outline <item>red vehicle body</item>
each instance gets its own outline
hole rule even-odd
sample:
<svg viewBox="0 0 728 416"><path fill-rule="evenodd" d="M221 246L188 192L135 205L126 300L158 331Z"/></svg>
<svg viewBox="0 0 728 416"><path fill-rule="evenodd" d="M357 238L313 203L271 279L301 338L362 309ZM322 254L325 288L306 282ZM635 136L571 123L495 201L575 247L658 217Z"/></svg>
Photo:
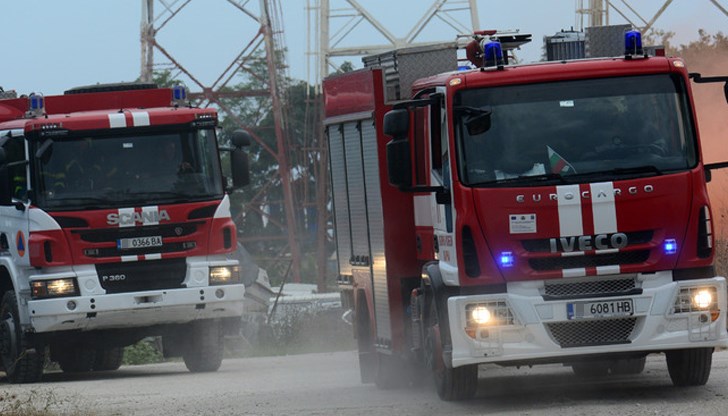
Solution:
<svg viewBox="0 0 728 416"><path fill-rule="evenodd" d="M238 261L231 254L236 248L236 230L230 214L229 189L223 181L216 133L217 115L214 110L189 107L183 88L160 89L150 84L120 84L71 90L60 96L36 96L0 99L0 244L4 254L0 263L0 320L0 364L11 382L32 382L41 379L47 349L64 371L115 370L121 363L123 348L147 336L163 335L166 355L182 355L191 371L214 371L221 365L223 331L236 329L243 311L244 285L240 282ZM245 156L238 147L230 150L234 162Z"/></svg>
<svg viewBox="0 0 728 416"><path fill-rule="evenodd" d="M689 79L725 82L725 78L706 79L689 74L680 58L638 56L480 68L436 74L414 81L410 99L387 99L390 74L377 66L328 78L324 83L341 293L354 312L363 381L385 386L405 381L415 367L432 371L439 396L447 401L471 397L477 390L477 364L526 365L557 362L572 366L576 375L638 374L643 370L647 353L664 352L675 385L700 385L708 381L713 348L728 345L725 327L726 289L724 278L714 276L712 216L705 182L711 166L703 166Z"/></svg>

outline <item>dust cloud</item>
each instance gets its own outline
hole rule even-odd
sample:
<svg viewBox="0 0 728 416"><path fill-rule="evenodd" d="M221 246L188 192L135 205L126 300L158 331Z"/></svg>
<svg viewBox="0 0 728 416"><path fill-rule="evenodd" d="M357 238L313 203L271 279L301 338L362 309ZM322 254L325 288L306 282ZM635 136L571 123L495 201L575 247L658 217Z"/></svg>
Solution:
<svg viewBox="0 0 728 416"><path fill-rule="evenodd" d="M721 83L699 84L692 83L699 132L700 133L703 159L704 163L711 163L728 161L728 107ZM713 212L716 219L715 226L717 235L724 236L728 233L728 169L713 170L713 179L708 185L709 193L713 207ZM728 75L728 50L720 53L712 53L699 55L686 62L690 72L698 72L705 76L719 76Z"/></svg>

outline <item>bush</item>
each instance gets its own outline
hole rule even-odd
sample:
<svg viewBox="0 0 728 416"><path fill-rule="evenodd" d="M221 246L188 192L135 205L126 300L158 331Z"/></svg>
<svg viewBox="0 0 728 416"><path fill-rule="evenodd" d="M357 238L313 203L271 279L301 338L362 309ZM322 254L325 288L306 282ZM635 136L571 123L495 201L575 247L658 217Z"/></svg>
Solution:
<svg viewBox="0 0 728 416"><path fill-rule="evenodd" d="M137 343L125 348L122 363L124 365L138 365L155 363L159 363L164 361L162 352L160 351L158 339L156 338L145 338Z"/></svg>

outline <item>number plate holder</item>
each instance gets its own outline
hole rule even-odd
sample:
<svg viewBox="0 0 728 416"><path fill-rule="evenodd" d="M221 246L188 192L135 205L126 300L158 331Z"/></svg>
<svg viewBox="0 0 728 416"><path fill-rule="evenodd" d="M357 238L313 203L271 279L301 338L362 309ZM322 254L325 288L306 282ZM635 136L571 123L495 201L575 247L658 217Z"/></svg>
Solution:
<svg viewBox="0 0 728 416"><path fill-rule="evenodd" d="M567 310L567 318L570 320L607 318L631 316L634 314L634 304L632 299L608 299L610 300L597 301L575 302L566 304Z"/></svg>
<svg viewBox="0 0 728 416"><path fill-rule="evenodd" d="M146 237L123 238L117 240L117 248L121 250L137 249L153 247L158 247L163 245L162 238L161 236L148 236Z"/></svg>

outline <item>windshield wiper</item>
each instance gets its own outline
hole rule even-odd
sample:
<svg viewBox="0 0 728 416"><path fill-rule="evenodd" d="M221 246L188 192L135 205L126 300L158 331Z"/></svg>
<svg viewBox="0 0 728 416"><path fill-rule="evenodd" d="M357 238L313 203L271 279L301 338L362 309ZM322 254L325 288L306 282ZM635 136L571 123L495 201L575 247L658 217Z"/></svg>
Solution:
<svg viewBox="0 0 728 416"><path fill-rule="evenodd" d="M602 176L619 175L617 176L628 175L653 174L658 176L663 174L663 171L654 165L643 165L639 166L622 168L618 168L602 171L588 172L570 175L570 177L581 177L579 178L594 176Z"/></svg>
<svg viewBox="0 0 728 416"><path fill-rule="evenodd" d="M500 179L473 184L473 186L486 186L495 184L499 185L506 184L510 184L522 182L538 182L557 181L560 183L568 183L564 176L558 173L544 173L546 174L532 175L521 175L516 177Z"/></svg>
<svg viewBox="0 0 728 416"><path fill-rule="evenodd" d="M53 203L60 202L66 205L83 205L83 209L99 209L113 204L114 200L106 198L88 197L64 197L62 198L57 198L53 199Z"/></svg>

